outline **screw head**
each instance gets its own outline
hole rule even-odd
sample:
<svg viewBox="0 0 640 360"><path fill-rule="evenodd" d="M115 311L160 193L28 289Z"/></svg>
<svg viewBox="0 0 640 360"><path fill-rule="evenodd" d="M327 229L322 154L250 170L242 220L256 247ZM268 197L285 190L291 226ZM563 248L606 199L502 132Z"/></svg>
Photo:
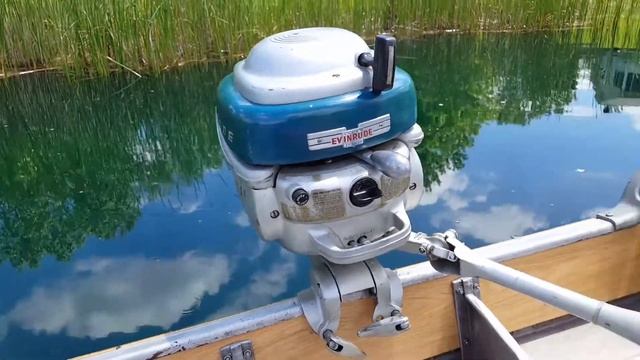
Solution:
<svg viewBox="0 0 640 360"><path fill-rule="evenodd" d="M224 356L223 360L232 360L232 356L228 354Z"/></svg>
<svg viewBox="0 0 640 360"><path fill-rule="evenodd" d="M370 241L368 240L366 235L362 235L364 236L360 236L357 240L357 243L361 245L370 243Z"/></svg>
<svg viewBox="0 0 640 360"><path fill-rule="evenodd" d="M243 356L246 358L251 358L252 356L252 351L250 349L246 349L243 353Z"/></svg>
<svg viewBox="0 0 640 360"><path fill-rule="evenodd" d="M273 219L277 218L278 216L279 218L280 212L278 210L274 210L270 212L270 217Z"/></svg>

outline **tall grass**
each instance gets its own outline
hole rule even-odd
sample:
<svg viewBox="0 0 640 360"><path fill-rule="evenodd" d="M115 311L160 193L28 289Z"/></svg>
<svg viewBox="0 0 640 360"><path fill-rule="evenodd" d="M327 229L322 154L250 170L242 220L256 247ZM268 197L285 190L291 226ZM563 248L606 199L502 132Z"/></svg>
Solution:
<svg viewBox="0 0 640 360"><path fill-rule="evenodd" d="M589 26L594 29L584 41L605 41L616 46L637 47L640 43L640 13L640 0L336 0L310 1L275 0L100 0L4 0L0 5L0 72L5 73L10 71L58 67L70 70L91 71L104 74L115 68L155 71L189 62L243 56L257 40L269 34L290 28L312 26L337 26L347 28L366 36L385 30L397 32L401 36L421 36L427 32L448 30L471 31L515 31L582 27Z"/></svg>

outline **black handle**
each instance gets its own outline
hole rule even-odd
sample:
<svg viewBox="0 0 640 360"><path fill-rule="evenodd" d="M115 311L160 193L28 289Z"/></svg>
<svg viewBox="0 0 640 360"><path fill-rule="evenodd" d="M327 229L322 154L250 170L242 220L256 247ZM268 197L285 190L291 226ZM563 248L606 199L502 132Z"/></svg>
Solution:
<svg viewBox="0 0 640 360"><path fill-rule="evenodd" d="M396 40L393 36L386 34L381 34L376 36L374 50L374 56L372 57L370 53L361 53L358 59L358 63L362 66L373 66L373 74L372 89L374 93L378 93L393 88L395 73L395 52Z"/></svg>

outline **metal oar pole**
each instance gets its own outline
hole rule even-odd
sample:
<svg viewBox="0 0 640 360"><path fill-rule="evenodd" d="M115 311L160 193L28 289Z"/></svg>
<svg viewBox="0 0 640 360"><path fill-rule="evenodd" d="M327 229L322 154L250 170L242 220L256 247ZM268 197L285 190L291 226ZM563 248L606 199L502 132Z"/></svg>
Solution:
<svg viewBox="0 0 640 360"><path fill-rule="evenodd" d="M589 297L535 277L479 256L463 244L456 247L454 252L460 262L460 276L476 276L496 283L534 298L565 311L584 320L603 327L640 345L640 312L624 309ZM454 233L447 232L448 242L453 240Z"/></svg>
<svg viewBox="0 0 640 360"><path fill-rule="evenodd" d="M565 311L584 320L603 327L640 345L640 312L624 309L570 290L506 266L482 256L465 245L453 229L444 233L428 236L421 234L413 234L411 242L414 246L419 245L418 252L428 254L435 269L444 273L461 275L467 277L479 277L496 283L534 298ZM619 203L615 208L603 215L599 215L598 219L610 222L616 231L640 223L640 173L637 173L627 186Z"/></svg>

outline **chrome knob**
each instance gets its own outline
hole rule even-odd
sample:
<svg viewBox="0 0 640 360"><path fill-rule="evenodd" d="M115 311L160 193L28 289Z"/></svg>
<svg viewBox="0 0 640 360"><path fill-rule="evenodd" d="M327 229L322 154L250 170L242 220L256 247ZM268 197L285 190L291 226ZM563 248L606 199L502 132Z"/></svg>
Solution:
<svg viewBox="0 0 640 360"><path fill-rule="evenodd" d="M396 179L404 178L410 176L411 166L408 158L396 152L387 150L380 150L376 151L373 151L370 156L370 163L387 176Z"/></svg>

